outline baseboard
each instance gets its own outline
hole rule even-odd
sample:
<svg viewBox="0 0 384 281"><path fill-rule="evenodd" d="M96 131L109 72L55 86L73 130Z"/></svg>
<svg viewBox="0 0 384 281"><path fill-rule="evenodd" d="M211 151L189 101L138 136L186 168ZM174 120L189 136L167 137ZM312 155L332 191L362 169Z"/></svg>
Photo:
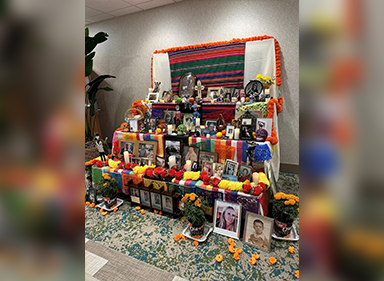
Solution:
<svg viewBox="0 0 384 281"><path fill-rule="evenodd" d="M281 163L280 166L280 172L291 173L295 174L299 174L299 165L289 164L285 164Z"/></svg>

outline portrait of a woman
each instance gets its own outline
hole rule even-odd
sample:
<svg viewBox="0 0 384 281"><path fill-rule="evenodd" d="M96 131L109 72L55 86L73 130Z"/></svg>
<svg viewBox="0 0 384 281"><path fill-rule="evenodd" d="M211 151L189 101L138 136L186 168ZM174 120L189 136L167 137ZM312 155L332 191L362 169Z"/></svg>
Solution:
<svg viewBox="0 0 384 281"><path fill-rule="evenodd" d="M216 223L216 227L222 228L222 229L235 232L237 231L237 222L236 213L235 209L231 206L226 206L228 207L225 207L221 214L220 219L218 219Z"/></svg>

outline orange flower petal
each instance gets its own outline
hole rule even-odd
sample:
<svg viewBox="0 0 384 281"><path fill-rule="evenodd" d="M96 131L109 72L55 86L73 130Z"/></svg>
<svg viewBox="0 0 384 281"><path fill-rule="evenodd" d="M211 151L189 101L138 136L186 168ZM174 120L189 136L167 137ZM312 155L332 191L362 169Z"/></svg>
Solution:
<svg viewBox="0 0 384 281"><path fill-rule="evenodd" d="M296 271L295 272L295 277L299 278L299 270L298 270Z"/></svg>
<svg viewBox="0 0 384 281"><path fill-rule="evenodd" d="M87 201L86 204L88 207L90 204L90 202Z"/></svg>
<svg viewBox="0 0 384 281"><path fill-rule="evenodd" d="M229 246L229 250L231 253L235 253L235 249L231 246Z"/></svg>
<svg viewBox="0 0 384 281"><path fill-rule="evenodd" d="M255 260L259 259L259 255L258 254L254 255L256 254L252 255L252 258L257 259Z"/></svg>
<svg viewBox="0 0 384 281"><path fill-rule="evenodd" d="M142 209L138 206L134 209L138 210Z"/></svg>
<svg viewBox="0 0 384 281"><path fill-rule="evenodd" d="M233 243L233 239L231 238L229 238L228 241L229 244L232 244Z"/></svg>
<svg viewBox="0 0 384 281"><path fill-rule="evenodd" d="M256 259L252 258L252 260L249 260L249 263L253 265L256 263Z"/></svg>
<svg viewBox="0 0 384 281"><path fill-rule="evenodd" d="M115 208L113 212L117 212L118 210L118 208Z"/></svg>
<svg viewBox="0 0 384 281"><path fill-rule="evenodd" d="M141 214L145 214L145 210L141 210Z"/></svg>
<svg viewBox="0 0 384 281"><path fill-rule="evenodd" d="M240 248L236 248L235 251L236 252L240 254L242 251Z"/></svg>
<svg viewBox="0 0 384 281"><path fill-rule="evenodd" d="M194 245L197 247L199 244L199 242L198 241L194 241Z"/></svg>
<svg viewBox="0 0 384 281"><path fill-rule="evenodd" d="M220 263L220 261L221 263L223 259L222 254L221 256L220 254L216 256L216 261Z"/></svg>
<svg viewBox="0 0 384 281"><path fill-rule="evenodd" d="M102 214L103 216L107 215L107 212L103 212Z"/></svg>
<svg viewBox="0 0 384 281"><path fill-rule="evenodd" d="M289 247L288 250L290 253L295 253L294 247Z"/></svg>
<svg viewBox="0 0 384 281"><path fill-rule="evenodd" d="M102 209L101 207L100 212L103 213L104 211L103 207Z"/></svg>
<svg viewBox="0 0 384 281"><path fill-rule="evenodd" d="M275 264L277 262L276 258L272 257L270 257L269 260L271 263L271 264Z"/></svg>
<svg viewBox="0 0 384 281"><path fill-rule="evenodd" d="M236 247L236 245L233 241L230 245L232 247Z"/></svg>

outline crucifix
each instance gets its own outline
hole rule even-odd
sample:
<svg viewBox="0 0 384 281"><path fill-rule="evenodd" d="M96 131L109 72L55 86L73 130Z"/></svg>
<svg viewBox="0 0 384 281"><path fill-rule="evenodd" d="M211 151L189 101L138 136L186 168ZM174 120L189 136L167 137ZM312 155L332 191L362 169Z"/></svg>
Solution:
<svg viewBox="0 0 384 281"><path fill-rule="evenodd" d="M198 79L197 84L195 87L195 90L198 91L197 97L198 95L199 99L202 99L202 89L203 91L205 87L202 85L201 86L201 81L199 80Z"/></svg>

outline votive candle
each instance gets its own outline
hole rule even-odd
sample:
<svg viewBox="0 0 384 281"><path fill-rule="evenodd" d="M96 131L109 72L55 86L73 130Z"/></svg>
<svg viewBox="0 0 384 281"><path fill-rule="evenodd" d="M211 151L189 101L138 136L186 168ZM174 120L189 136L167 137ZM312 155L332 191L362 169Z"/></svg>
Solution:
<svg viewBox="0 0 384 281"><path fill-rule="evenodd" d="M252 174L252 178L254 183L258 183L259 178L259 174L256 172Z"/></svg>
<svg viewBox="0 0 384 281"><path fill-rule="evenodd" d="M128 151L124 151L123 155L124 153L124 159L125 163L129 163L129 155Z"/></svg>
<svg viewBox="0 0 384 281"><path fill-rule="evenodd" d="M240 129L238 128L236 128L234 134L234 139L237 139L235 140L239 139Z"/></svg>
<svg viewBox="0 0 384 281"><path fill-rule="evenodd" d="M186 171L191 171L191 168L192 164L191 160L187 160L186 163Z"/></svg>
<svg viewBox="0 0 384 281"><path fill-rule="evenodd" d="M200 126L200 118L196 118L196 126Z"/></svg>
<svg viewBox="0 0 384 281"><path fill-rule="evenodd" d="M173 131L173 126L172 125L168 125L168 134L171 135Z"/></svg>
<svg viewBox="0 0 384 281"><path fill-rule="evenodd" d="M172 166L176 165L176 157L174 156L170 156L169 159L169 167L174 167Z"/></svg>

